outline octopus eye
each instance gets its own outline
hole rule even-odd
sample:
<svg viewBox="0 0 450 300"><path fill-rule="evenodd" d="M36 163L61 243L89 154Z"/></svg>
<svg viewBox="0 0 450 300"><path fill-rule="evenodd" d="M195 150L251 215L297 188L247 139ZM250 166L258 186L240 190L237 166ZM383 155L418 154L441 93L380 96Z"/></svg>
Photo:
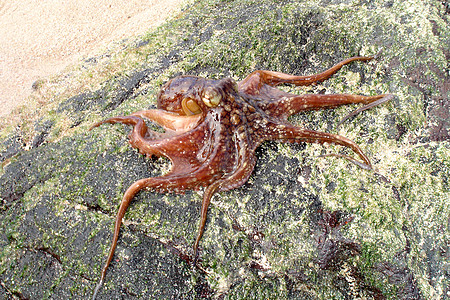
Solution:
<svg viewBox="0 0 450 300"><path fill-rule="evenodd" d="M211 88L205 88L203 98L203 102L209 107L217 107L220 102L222 97L221 96L215 89Z"/></svg>
<svg viewBox="0 0 450 300"><path fill-rule="evenodd" d="M199 106L193 99L189 98L184 98L181 103L182 107L182 109L187 116L198 114L202 113L201 112L201 108Z"/></svg>

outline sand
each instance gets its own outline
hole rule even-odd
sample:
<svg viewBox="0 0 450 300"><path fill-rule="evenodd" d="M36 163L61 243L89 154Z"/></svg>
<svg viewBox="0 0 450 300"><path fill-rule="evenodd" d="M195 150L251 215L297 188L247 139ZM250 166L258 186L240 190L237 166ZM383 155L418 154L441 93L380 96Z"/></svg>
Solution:
<svg viewBox="0 0 450 300"><path fill-rule="evenodd" d="M149 30L161 24L168 17L180 9L183 1L179 0L152 0L148 1L126 0L99 0L95 1L85 0L0 0L0 117L8 114L17 106L25 103L32 91L32 86L35 81L58 73L68 66L76 63L82 58L112 42L144 34Z"/></svg>

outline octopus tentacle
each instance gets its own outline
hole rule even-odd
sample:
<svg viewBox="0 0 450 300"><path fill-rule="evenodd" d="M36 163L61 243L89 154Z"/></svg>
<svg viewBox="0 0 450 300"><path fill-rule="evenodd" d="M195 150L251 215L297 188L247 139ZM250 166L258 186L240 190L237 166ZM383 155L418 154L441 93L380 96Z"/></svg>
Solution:
<svg viewBox="0 0 450 300"><path fill-rule="evenodd" d="M196 239L193 248L194 254L194 258L193 265L195 266L197 262L198 256L198 247L201 239L203 235L206 223L208 208L213 195L219 189L221 181L216 181L205 189L203 197L201 211L201 215L199 227Z"/></svg>
<svg viewBox="0 0 450 300"><path fill-rule="evenodd" d="M123 197L118 211L116 217L114 229L113 237L108 257L104 266L102 270L101 275L100 281L97 286L94 292L92 299L95 299L98 292L103 283L105 278L106 272L112 260L117 245L120 229L124 215L131 201L137 193L143 189L151 188L157 190L163 188L165 191L167 185L170 184L170 176L169 174L165 176L148 178L139 180L134 183L128 188Z"/></svg>
<svg viewBox="0 0 450 300"><path fill-rule="evenodd" d="M165 133L161 133L148 129L148 128L144 120L138 116L119 116L111 118L105 120L94 124L90 129L94 128L106 123L114 124L117 123L121 123L127 125L132 125L133 127L129 135L129 142L134 148L138 149L141 154L149 156L153 155L160 156L162 155L161 151L153 147L149 147L148 145L151 141L155 141L156 144L159 139L169 136Z"/></svg>
<svg viewBox="0 0 450 300"><path fill-rule="evenodd" d="M354 164L363 169L368 170L372 170L372 167L355 159L354 158L347 155L342 154L330 153L329 154L321 155L317 157L328 157L332 156L346 159L350 162Z"/></svg>
<svg viewBox="0 0 450 300"><path fill-rule="evenodd" d="M334 108L343 105L359 103L370 104L363 107L364 109L355 111L356 114L364 110L375 106L390 100L389 94L387 95L366 96L346 94L334 94L330 95L316 94L307 94L305 95L299 95L288 98L284 97L278 100L269 101L259 104L260 108L264 110L268 114L273 117L286 119L292 115L302 111L313 110L317 110L327 108ZM386 99L378 103L377 101L382 99ZM349 116L345 118L351 117Z"/></svg>
<svg viewBox="0 0 450 300"><path fill-rule="evenodd" d="M135 130L141 134L145 134L148 129L145 123L140 117L132 116L118 116L116 117L112 117L102 121L96 123L91 126L89 130L91 130L94 128L107 123L111 124L120 123L128 125L132 125L135 126Z"/></svg>
<svg viewBox="0 0 450 300"><path fill-rule="evenodd" d="M132 116L120 116L109 118L105 120L96 123L91 126L89 130L91 130L94 128L107 123L112 124L121 123L127 125L132 125L133 128L130 134L130 138L138 140L145 138L143 137L152 138L156 138L161 136L161 133L149 129L143 119L137 116L130 115ZM145 141L140 141L143 143Z"/></svg>
<svg viewBox="0 0 450 300"><path fill-rule="evenodd" d="M337 125L336 127L338 127L344 122L348 119L354 116L363 111L379 105L383 103L387 102L393 99L394 97L395 96L391 94L388 94L384 95L379 95L381 96L385 96L364 106L359 108L345 116Z"/></svg>
<svg viewBox="0 0 450 300"><path fill-rule="evenodd" d="M286 125L276 125L273 130L272 137L282 140L288 140L297 142L324 143L330 143L347 147L351 149L361 158L366 169L372 169L371 162L356 143L349 139L340 135L323 132L314 131L300 128L294 126Z"/></svg>
<svg viewBox="0 0 450 300"><path fill-rule="evenodd" d="M197 262L199 251L198 253L198 249L199 243L203 235L206 223L208 208L213 195L219 191L228 190L230 186L237 187L236 183L239 183L238 187L246 182L248 178L251 174L254 168L256 161L253 154L247 153L244 155L246 159L241 160L238 169L233 173L229 176L223 179L216 181L207 187L204 192L201 210L201 217L198 231L196 240L193 247L194 253L194 260L193 265L195 266Z"/></svg>
<svg viewBox="0 0 450 300"><path fill-rule="evenodd" d="M149 129L140 115L133 115L124 117L123 116L106 119L93 125L91 129L106 123L122 123L128 125L132 125L133 127L129 135L129 142L134 148L138 149L141 154L149 156L164 156L168 158L174 163L177 161L184 165L189 162L192 164L195 160L196 152L204 143L208 142L205 138L205 134L211 126L211 120L207 119L205 122L201 123L201 116L179 116L180 122L177 126L183 123L188 127L186 128L178 127L178 131L168 129L163 133L157 132ZM190 136L194 136L203 142L199 143L184 144L183 148L188 148L193 151L185 151L182 156L178 155L180 151L180 143ZM142 114L143 117L152 116ZM173 115L171 115L171 121L174 120ZM190 126L196 127L190 130ZM184 122L184 119L189 121Z"/></svg>
<svg viewBox="0 0 450 300"><path fill-rule="evenodd" d="M171 112L159 109L153 109L149 110L139 111L132 114L132 116L137 116L142 118L146 118L167 130L175 131L177 133L181 133L186 132L194 128L202 118L201 114L186 116Z"/></svg>
<svg viewBox="0 0 450 300"><path fill-rule="evenodd" d="M239 83L239 91L252 95L256 95L262 85L266 84L272 86L276 86L282 84L293 84L299 86L305 86L310 85L316 82L326 80L334 74L345 65L355 61L365 61L373 59L373 57L364 57L356 56L344 60L323 72L311 75L303 76L297 76L278 72L263 70L256 70Z"/></svg>

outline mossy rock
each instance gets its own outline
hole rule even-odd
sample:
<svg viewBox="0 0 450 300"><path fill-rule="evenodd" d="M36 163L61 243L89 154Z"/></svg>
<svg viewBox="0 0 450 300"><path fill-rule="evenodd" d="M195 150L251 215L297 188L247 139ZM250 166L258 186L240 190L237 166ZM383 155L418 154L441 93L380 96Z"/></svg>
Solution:
<svg viewBox="0 0 450 300"><path fill-rule="evenodd" d="M201 270L193 270L187 261L198 227L201 192L188 192L183 195L140 192L128 210L116 253L98 299L180 299L203 298L260 299L445 299L450 297L449 248L450 231L449 186L450 165L449 92L449 5L441 1L338 1L205 1L191 3L164 25L137 41L128 41L101 55L87 59L78 67L40 84L35 105L23 108L2 125L0 136L1 179L0 268L0 297L6 299L85 299L92 295L109 248L115 214L124 190L135 181L167 172L170 165L165 159L147 160L128 146L126 126L106 126L88 131L92 124L101 119L155 106L155 97L162 83L179 74L190 74L213 78L232 77L238 81L257 68L296 74L317 73L348 57L379 54L375 61L351 63L328 80L311 87L286 89L303 93L396 94L395 101L360 114L337 129L335 124L354 107L306 113L292 117L291 122L310 129L338 133L354 140L372 160L376 171L363 170L343 159L318 156L343 150L339 147L308 144L293 145L267 142L257 150L258 163L249 181L241 188L215 195L210 209L206 232L201 243Z"/></svg>

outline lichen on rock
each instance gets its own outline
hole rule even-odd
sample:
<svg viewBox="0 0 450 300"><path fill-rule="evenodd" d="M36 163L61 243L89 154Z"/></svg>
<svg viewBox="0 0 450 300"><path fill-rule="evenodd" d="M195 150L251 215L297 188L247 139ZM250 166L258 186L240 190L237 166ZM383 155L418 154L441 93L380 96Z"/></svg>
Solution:
<svg viewBox="0 0 450 300"><path fill-rule="evenodd" d="M194 271L183 259L191 250L198 224L201 194L192 191L182 195L141 192L127 212L115 257L98 298L176 298L325 299L360 298L393 299L444 299L450 297L448 242L450 238L449 197L450 154L448 112L449 102L449 9L440 1L338 1L217 1L189 3L180 15L136 42L129 42L117 52L86 61L77 74L78 85L63 92L52 92L53 82L42 83L41 92L46 91L54 97L33 114L24 114L21 121L3 126L0 135L0 198L0 297L8 299L86 298L92 294L109 247L116 210L125 189L136 180L165 173L171 164L164 160L147 160L129 147L126 137L127 128L119 125L86 131L94 122L109 116L124 114L154 106L156 93L162 83L179 74L191 74L214 78L229 76L239 80L257 68L296 74L316 73L351 55L379 55L375 62L350 64L330 79L311 87L286 89L303 93L396 94L396 99L390 103L362 113L336 129L336 123L354 107L300 114L290 120L306 128L341 134L354 140L370 158L376 168L374 172L362 170L342 159L320 155L345 151L340 147L316 145L265 143L258 151L258 163L252 176L243 187L214 196L201 249L201 265L207 272ZM61 84L76 77L71 74L54 80Z"/></svg>

